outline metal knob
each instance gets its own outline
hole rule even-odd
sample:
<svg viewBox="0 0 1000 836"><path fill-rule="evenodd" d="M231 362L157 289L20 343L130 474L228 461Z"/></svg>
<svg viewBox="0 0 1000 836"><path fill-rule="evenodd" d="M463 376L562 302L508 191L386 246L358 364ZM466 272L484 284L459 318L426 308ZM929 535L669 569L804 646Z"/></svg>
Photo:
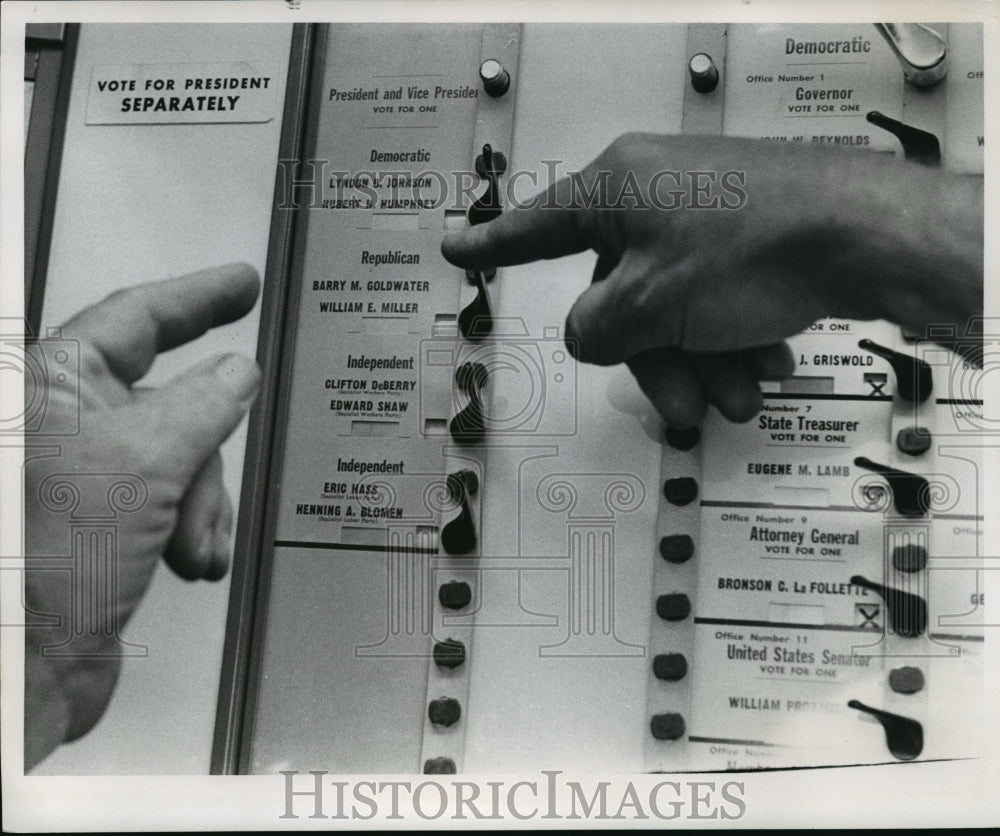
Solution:
<svg viewBox="0 0 1000 836"><path fill-rule="evenodd" d="M698 93L709 93L715 89L719 81L719 72L711 56L705 53L697 53L690 58L688 66L692 86Z"/></svg>
<svg viewBox="0 0 1000 836"><path fill-rule="evenodd" d="M479 73L485 92L490 96L495 98L504 95L510 86L510 75L500 62L495 59L487 59L482 62Z"/></svg>

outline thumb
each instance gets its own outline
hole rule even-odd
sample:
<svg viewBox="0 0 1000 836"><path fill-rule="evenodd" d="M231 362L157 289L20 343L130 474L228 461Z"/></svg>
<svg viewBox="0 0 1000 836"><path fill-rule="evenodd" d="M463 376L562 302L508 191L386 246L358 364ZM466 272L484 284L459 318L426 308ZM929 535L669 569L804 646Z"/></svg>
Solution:
<svg viewBox="0 0 1000 836"><path fill-rule="evenodd" d="M176 477L186 485L237 426L257 395L262 374L254 362L240 355L230 354L208 359L196 365L161 388L149 393L135 407L138 419L154 433L150 440L164 449Z"/></svg>

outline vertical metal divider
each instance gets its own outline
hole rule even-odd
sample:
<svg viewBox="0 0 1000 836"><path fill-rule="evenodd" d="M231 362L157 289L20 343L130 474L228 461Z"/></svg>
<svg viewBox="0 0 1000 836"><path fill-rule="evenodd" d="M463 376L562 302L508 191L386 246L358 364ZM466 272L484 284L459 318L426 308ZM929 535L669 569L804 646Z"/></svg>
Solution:
<svg viewBox="0 0 1000 836"><path fill-rule="evenodd" d="M693 687L690 678L698 675L697 662L694 658L696 602L701 525L702 471L702 450L699 430L675 433L668 428L662 446L657 523L657 546L651 551L655 565L650 605L655 613L650 627L647 702L648 727L643 750L643 772L676 772L691 768L688 736ZM700 53L710 56L720 76L714 90L699 92L691 82L685 82L681 131L686 134L721 135L723 127L726 76L727 24L689 24L687 32L687 61ZM671 479L693 479L698 487L697 496L682 506L668 499L666 487Z"/></svg>
<svg viewBox="0 0 1000 836"><path fill-rule="evenodd" d="M269 236L257 354L264 381L260 396L250 413L224 647L210 769L212 774L247 773L253 728L256 684L259 674L272 560L278 485L273 479L284 448L283 432L291 382L290 367L296 327L296 315L301 288L291 278L301 272L308 213L296 206L296 185L304 162L313 159L326 34L326 24L294 24L292 35Z"/></svg>
<svg viewBox="0 0 1000 836"><path fill-rule="evenodd" d="M429 709L425 714L421 759L424 773L461 773L464 756L468 700L474 663L475 613L481 601L479 559L482 555L482 530L483 510L487 505L488 448L490 440L488 427L484 442L468 446L444 445L443 450L448 475L457 475L460 470L471 470L476 473L478 485L474 495L468 498L477 530L477 542L469 554L450 558L442 547L440 561L449 565L431 576L436 588L439 576L446 583L468 584L473 596L461 614L446 607L437 593L433 597L433 626L429 653L426 702L429 708L434 700L456 699L463 715L458 722L445 728L432 722ZM484 94L481 85L469 162L473 164L487 143L506 157L509 174L521 24L502 24L483 24L480 63L493 58L511 73L511 85L504 94L496 98ZM452 669L437 664L434 648L441 640L462 642L465 656L462 664ZM455 268L456 279L462 282L459 304L460 311L475 301L478 291L474 283L462 278L462 271ZM496 316L502 270L489 282L492 316ZM488 380L482 398L484 417L490 414L490 388ZM475 347L488 348L491 339L489 335ZM482 189L486 188L487 180L484 176ZM461 349L455 355L463 357Z"/></svg>
<svg viewBox="0 0 1000 836"><path fill-rule="evenodd" d="M930 680L927 662L935 655L943 655L944 648L936 648L930 637L931 627L929 621L925 632L917 637L905 637L886 631L883 662L884 686L884 709L926 724L928 720L928 688ZM932 520L933 513L930 509L926 516L913 519L904 517L883 522L883 584L916 595L929 603L929 571L926 566L913 574L894 570L891 544L904 540L910 544L922 544L929 556L933 554ZM935 471L933 446L922 456L914 457L901 452L896 442L899 432L918 424L934 431L934 427L922 418L933 418L934 398L940 395L935 390L923 405L894 396L890 414L887 463L891 466L908 472ZM901 71L900 79L903 89L900 121L936 135L943 146L946 140L945 123L948 77L931 87L922 89L906 81ZM926 685L916 693L896 693L889 685L890 670L902 661L904 665L921 668ZM890 348L906 355L919 357L921 343L908 344L901 329L896 329ZM931 27L947 41L947 24L929 23Z"/></svg>
<svg viewBox="0 0 1000 836"><path fill-rule="evenodd" d="M33 53L37 60L33 71L35 83L24 154L24 215L25 233L24 262L25 292L24 296L25 316L29 333L39 336L53 226L59 183L62 155L80 28L80 24L27 24L26 29L26 65ZM61 29L61 37L53 37L55 29Z"/></svg>

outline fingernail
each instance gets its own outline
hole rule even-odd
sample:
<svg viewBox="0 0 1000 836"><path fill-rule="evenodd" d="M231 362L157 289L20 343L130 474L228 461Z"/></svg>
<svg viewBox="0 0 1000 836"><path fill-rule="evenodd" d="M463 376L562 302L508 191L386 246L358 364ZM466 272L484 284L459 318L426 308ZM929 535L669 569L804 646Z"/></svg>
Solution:
<svg viewBox="0 0 1000 836"><path fill-rule="evenodd" d="M228 572L230 548L230 527L219 524L213 529L213 551L211 560L203 576L207 580L213 581L223 578Z"/></svg>
<svg viewBox="0 0 1000 836"><path fill-rule="evenodd" d="M575 359L579 360L580 351L580 347L576 329L573 325L571 312L567 317L564 328L564 339L568 353Z"/></svg>
<svg viewBox="0 0 1000 836"><path fill-rule="evenodd" d="M236 354L231 354L221 359L215 368L215 375L238 399L241 403L250 400L256 393L259 386L261 373L256 364L247 358Z"/></svg>
<svg viewBox="0 0 1000 836"><path fill-rule="evenodd" d="M202 578L208 581L215 581L223 579L228 571L228 558L223 554L215 554L212 558Z"/></svg>

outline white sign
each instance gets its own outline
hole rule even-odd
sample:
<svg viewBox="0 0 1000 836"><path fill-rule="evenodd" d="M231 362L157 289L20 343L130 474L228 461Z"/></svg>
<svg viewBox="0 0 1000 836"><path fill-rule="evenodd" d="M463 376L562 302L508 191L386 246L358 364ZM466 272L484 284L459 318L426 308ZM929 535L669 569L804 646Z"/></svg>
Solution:
<svg viewBox="0 0 1000 836"><path fill-rule="evenodd" d="M92 69L85 123L93 125L137 124L242 123L267 122L274 118L279 67L277 62L234 62L230 63L98 65Z"/></svg>

